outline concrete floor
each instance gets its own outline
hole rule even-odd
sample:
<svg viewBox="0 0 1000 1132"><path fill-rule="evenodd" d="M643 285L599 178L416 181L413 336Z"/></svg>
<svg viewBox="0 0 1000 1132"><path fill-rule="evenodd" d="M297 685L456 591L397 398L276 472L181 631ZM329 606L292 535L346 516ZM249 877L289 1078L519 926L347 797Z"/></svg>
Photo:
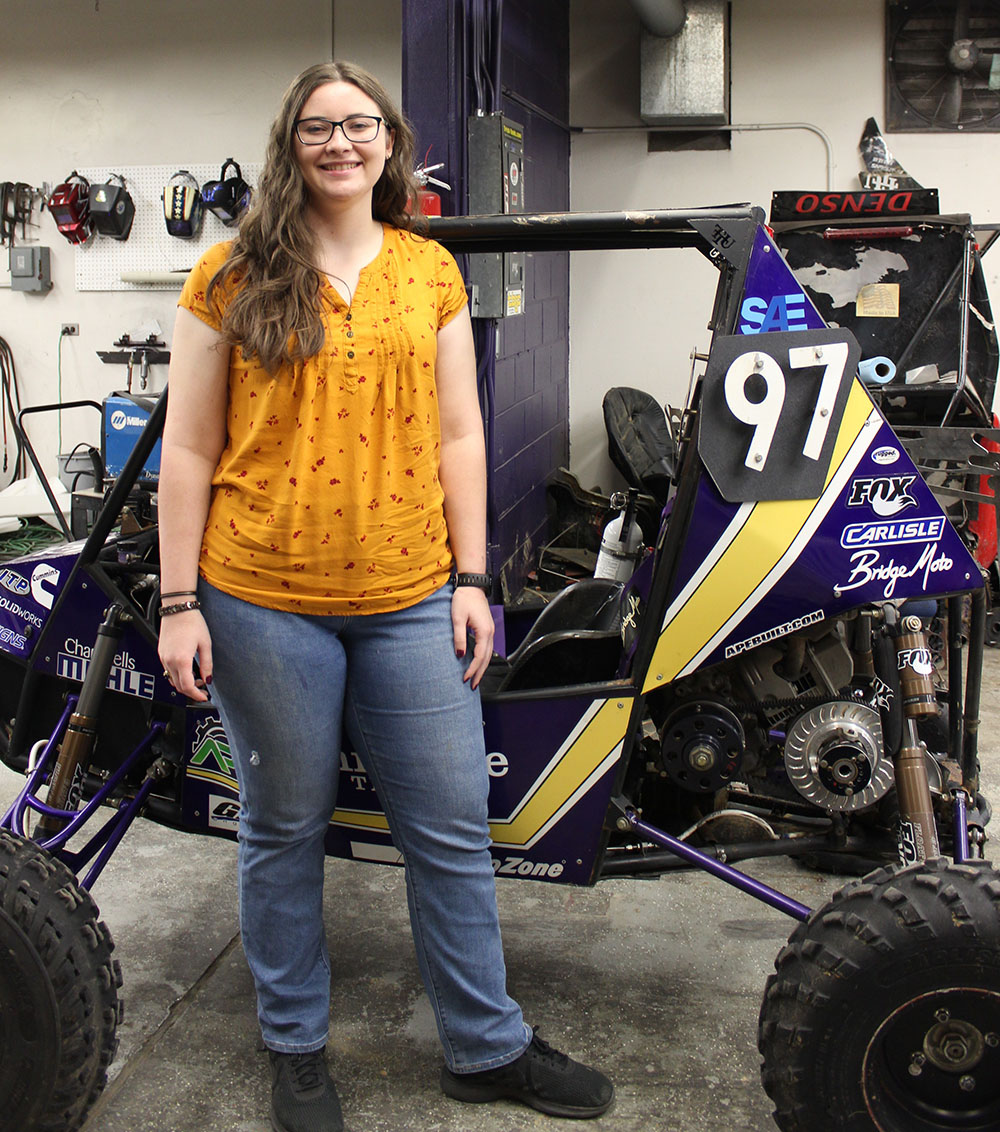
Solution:
<svg viewBox="0 0 1000 1132"><path fill-rule="evenodd" d="M617 1084L614 1109L585 1127L623 1132L768 1132L771 1106L759 1083L756 1025L762 991L774 957L795 923L701 873L686 873L653 880L613 880L587 890L510 879L498 887L511 993L521 1002L527 1019L558 1047L605 1069ZM125 1016L111 1082L86 1123L84 1132L269 1132L267 1068L256 1025L253 990L240 945L235 898L235 845L139 822L93 891L115 940L124 975ZM328 861L325 923L335 964L330 1058L352 1132L496 1132L571 1126L515 1105L466 1106L446 1099L437 1086L440 1059L432 1015L420 984L409 933L401 872L391 867ZM987 652L981 749L985 792L995 803L1000 783L1000 652ZM740 866L811 907L823 903L842 880L777 860ZM19 786L19 778L0 766L0 806L5 808Z"/></svg>

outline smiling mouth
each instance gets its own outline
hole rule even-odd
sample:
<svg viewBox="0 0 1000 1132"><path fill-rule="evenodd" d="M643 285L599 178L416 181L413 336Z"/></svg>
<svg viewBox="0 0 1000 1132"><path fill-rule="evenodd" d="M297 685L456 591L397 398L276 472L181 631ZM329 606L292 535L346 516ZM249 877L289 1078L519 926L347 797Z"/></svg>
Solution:
<svg viewBox="0 0 1000 1132"><path fill-rule="evenodd" d="M360 167L361 162L345 162L341 163L329 163L319 166L322 170L330 172L345 172Z"/></svg>

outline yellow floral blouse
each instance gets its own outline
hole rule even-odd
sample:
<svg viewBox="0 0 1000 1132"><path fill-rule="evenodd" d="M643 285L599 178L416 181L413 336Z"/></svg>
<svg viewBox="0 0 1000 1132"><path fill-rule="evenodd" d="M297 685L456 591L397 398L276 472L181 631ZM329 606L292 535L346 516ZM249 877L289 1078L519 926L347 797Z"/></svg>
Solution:
<svg viewBox="0 0 1000 1132"><path fill-rule="evenodd" d="M270 375L235 347L230 351L228 440L213 478L213 490L199 570L213 586L252 603L281 610L330 615L383 612L415 604L444 584L452 567L438 473L440 433L435 383L436 334L466 303L466 292L453 257L438 244L384 225L382 251L362 272L349 308L331 285L324 283L326 341L320 353ZM208 250L188 277L178 304L218 330L219 313L205 301L206 286L226 257L226 242Z"/></svg>

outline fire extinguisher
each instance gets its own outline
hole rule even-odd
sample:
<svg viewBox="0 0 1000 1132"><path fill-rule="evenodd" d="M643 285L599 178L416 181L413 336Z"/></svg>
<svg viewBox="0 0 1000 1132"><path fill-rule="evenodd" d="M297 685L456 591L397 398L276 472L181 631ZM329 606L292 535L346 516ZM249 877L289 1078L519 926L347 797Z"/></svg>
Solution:
<svg viewBox="0 0 1000 1132"><path fill-rule="evenodd" d="M641 529L636 519L638 491L630 487L627 494L620 492L613 493L610 500L612 508L620 513L608 523L604 530L594 576L600 578L624 582L630 578L641 558L643 550L643 538Z"/></svg>
<svg viewBox="0 0 1000 1132"><path fill-rule="evenodd" d="M441 199L440 194L426 187L429 183L451 191L451 185L429 175L433 172L443 168L445 163L439 163L431 166L421 165L414 170L415 178L419 186L418 195L418 209L420 214L429 217L441 217Z"/></svg>

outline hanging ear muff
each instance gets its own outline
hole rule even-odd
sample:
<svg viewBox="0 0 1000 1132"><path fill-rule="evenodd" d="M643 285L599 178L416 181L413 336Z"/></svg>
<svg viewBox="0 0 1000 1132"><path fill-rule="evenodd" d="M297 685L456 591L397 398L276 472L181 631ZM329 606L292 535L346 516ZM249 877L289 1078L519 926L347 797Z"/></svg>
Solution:
<svg viewBox="0 0 1000 1132"><path fill-rule="evenodd" d="M252 194L252 189L243 178L239 164L231 158L227 158L222 167L219 179L206 182L202 187L201 194L205 207L215 214L226 226L235 226L241 216L249 206ZM226 173L230 168L234 170L234 174L227 178Z"/></svg>
<svg viewBox="0 0 1000 1132"><path fill-rule="evenodd" d="M135 213L135 205L126 187L125 179L119 174L113 174L106 183L91 187L90 209L95 229L99 233L121 241L126 240L130 233Z"/></svg>
<svg viewBox="0 0 1000 1132"><path fill-rule="evenodd" d="M187 170L181 169L170 178L165 187L162 197L166 227L169 234L176 237L186 239L195 238L200 232L203 220L203 208L201 194L196 180Z"/></svg>

